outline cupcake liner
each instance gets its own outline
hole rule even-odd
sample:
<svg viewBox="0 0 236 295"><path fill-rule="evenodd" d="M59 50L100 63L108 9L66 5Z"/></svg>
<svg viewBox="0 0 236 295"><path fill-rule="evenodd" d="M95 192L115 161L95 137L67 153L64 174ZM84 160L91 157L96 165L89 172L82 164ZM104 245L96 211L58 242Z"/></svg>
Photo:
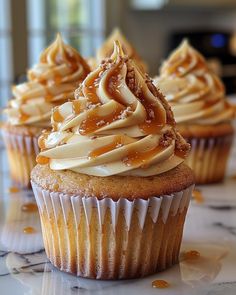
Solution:
<svg viewBox="0 0 236 295"><path fill-rule="evenodd" d="M95 197L84 197L77 195L70 195L44 190L32 181L32 187L38 204L46 253L53 265L64 271L73 273L79 276L100 279L117 279L141 277L164 269L178 262L179 253L185 217L189 203L193 186L174 194L157 197L151 197L147 200L137 199L130 201L124 198L114 201L110 198L100 200Z"/></svg>
<svg viewBox="0 0 236 295"><path fill-rule="evenodd" d="M186 139L191 145L191 152L186 160L186 164L190 166L193 170L195 174L195 179L197 184L204 184L218 182L222 181L224 178L228 159L233 140L233 135L229 135L225 136L208 138L192 138Z"/></svg>
<svg viewBox="0 0 236 295"><path fill-rule="evenodd" d="M3 138L6 146L9 164L9 168L11 177L14 182L18 187L23 188L30 188L30 175L31 171L36 164L36 157L39 152L38 141L38 136L33 136L17 134L11 133L3 129L2 132Z"/></svg>

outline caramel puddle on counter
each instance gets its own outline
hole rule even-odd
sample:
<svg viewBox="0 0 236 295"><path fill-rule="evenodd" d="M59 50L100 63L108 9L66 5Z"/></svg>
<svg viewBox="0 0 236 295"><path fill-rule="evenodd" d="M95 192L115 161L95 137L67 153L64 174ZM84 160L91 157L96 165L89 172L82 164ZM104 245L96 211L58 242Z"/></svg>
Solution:
<svg viewBox="0 0 236 295"><path fill-rule="evenodd" d="M209 243L195 244L195 243L189 245L186 250L181 252L180 257L180 270L182 281L187 284L193 287L203 283L207 283L213 281L220 271L222 266L222 259L226 257L229 251L229 246L213 243Z"/></svg>
<svg viewBox="0 0 236 295"><path fill-rule="evenodd" d="M23 230L24 233L27 234L32 234L36 232L36 229L30 226L29 227L25 227Z"/></svg>
<svg viewBox="0 0 236 295"><path fill-rule="evenodd" d="M26 203L21 206L21 211L28 213L33 213L38 211L38 208L36 204L34 203Z"/></svg>
<svg viewBox="0 0 236 295"><path fill-rule="evenodd" d="M167 281L163 280L154 280L152 283L152 287L155 288L163 289L166 288L170 287L170 285Z"/></svg>
<svg viewBox="0 0 236 295"><path fill-rule="evenodd" d="M16 193L20 192L20 189L16 187L12 186L13 187L9 187L8 190L9 193Z"/></svg>
<svg viewBox="0 0 236 295"><path fill-rule="evenodd" d="M194 189L192 195L193 198L196 203L200 204L204 203L204 198L202 192L198 189Z"/></svg>
<svg viewBox="0 0 236 295"><path fill-rule="evenodd" d="M183 257L184 255L184 260L195 260L199 258L200 256L200 252L199 252L196 250L189 250L191 251L184 252Z"/></svg>

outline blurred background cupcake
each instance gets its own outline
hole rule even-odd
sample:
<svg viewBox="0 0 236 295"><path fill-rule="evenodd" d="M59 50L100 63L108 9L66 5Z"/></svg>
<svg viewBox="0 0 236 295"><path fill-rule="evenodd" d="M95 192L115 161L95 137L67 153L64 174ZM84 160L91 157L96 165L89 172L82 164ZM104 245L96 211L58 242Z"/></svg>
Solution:
<svg viewBox="0 0 236 295"><path fill-rule="evenodd" d="M155 79L155 83L162 91L171 105L177 124L178 130L191 145L191 151L186 162L194 171L196 178L196 183L203 184L222 181L224 178L230 151L233 140L234 131L232 123L235 116L235 109L226 98L225 93L225 88L222 82L209 68L206 61L199 52L189 45L188 41L184 40L180 45L169 57L163 64L160 71L160 76Z"/></svg>
<svg viewBox="0 0 236 295"><path fill-rule="evenodd" d="M38 146L38 138L43 129L50 127L50 117L52 108L72 98L75 89L80 84L90 71L87 64L75 49L64 43L58 33L56 40L41 54L39 63L32 67L28 72L28 81L13 87L12 91L14 96L9 102L8 106L4 111L7 117L7 122L2 125L2 131L4 140L7 150L11 177L16 184L20 187L30 187L30 172L36 163L35 158L39 151Z"/></svg>

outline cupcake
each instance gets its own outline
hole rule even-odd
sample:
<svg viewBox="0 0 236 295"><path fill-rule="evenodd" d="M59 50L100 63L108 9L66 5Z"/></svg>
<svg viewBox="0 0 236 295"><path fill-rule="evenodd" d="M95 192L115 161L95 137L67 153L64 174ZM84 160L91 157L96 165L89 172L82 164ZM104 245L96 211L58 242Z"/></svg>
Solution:
<svg viewBox="0 0 236 295"><path fill-rule="evenodd" d="M133 59L140 68L142 71L147 72L148 68L147 69L147 64L142 60L134 48L120 31L117 27L116 29L113 30L111 34L103 44L97 51L97 53L95 58L89 57L88 62L92 69L95 69L97 65L103 61L101 60L103 60L110 57L113 51L113 47L114 41L118 40L120 43L125 54L129 57Z"/></svg>
<svg viewBox="0 0 236 295"><path fill-rule="evenodd" d="M37 140L42 130L49 127L52 108L63 103L69 99L73 99L74 91L89 73L89 68L87 64L75 49L64 43L58 33L56 40L41 54L39 63L28 71L28 81L22 84L13 87L13 92L14 98L10 101L8 107L4 110L7 117L7 123L2 125L2 131L8 155L11 177L18 186L24 188L29 187L30 183L30 172L36 163L35 158L39 151Z"/></svg>
<svg viewBox="0 0 236 295"><path fill-rule="evenodd" d="M115 42L114 53L94 71L90 73L75 93L75 100L64 104L52 113L52 131L39 139L42 150L37 159L39 164L31 171L32 186L39 209L46 253L53 265L64 271L84 277L100 279L124 279L144 276L165 269L178 262L179 252L185 218L194 182L192 170L183 163L190 147L175 129L175 122L170 108L163 96L154 86L151 81L130 58L124 54L119 42ZM55 120L55 114L60 115L61 121Z"/></svg>
<svg viewBox="0 0 236 295"><path fill-rule="evenodd" d="M182 135L191 145L191 151L186 162L194 171L197 184L204 184L223 181L224 177L233 137L234 132L232 122L235 115L235 110L226 99L224 86L220 79L213 73L209 69L205 60L202 55L198 52L185 40L170 56L163 64L160 71L160 76L154 82L164 94L171 105L177 124L177 128Z"/></svg>

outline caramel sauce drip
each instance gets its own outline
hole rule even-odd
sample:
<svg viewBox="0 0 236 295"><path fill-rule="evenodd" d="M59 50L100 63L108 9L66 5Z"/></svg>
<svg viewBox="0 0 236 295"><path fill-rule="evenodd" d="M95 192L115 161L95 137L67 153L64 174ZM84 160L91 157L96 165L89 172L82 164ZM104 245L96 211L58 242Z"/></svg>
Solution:
<svg viewBox="0 0 236 295"><path fill-rule="evenodd" d="M114 140L109 144L106 145L93 150L93 151L90 152L88 156L90 157L88 158L95 158L99 156L115 149L121 145L123 145L122 136L116 136Z"/></svg>
<svg viewBox="0 0 236 295"><path fill-rule="evenodd" d="M118 119L125 109L126 108L120 105L117 105L116 109L113 110L110 114L104 115L102 116L98 114L99 110L98 108L90 111L88 114L86 119L82 121L80 127L79 131L81 135L86 135L92 133L101 128L109 124Z"/></svg>
<svg viewBox="0 0 236 295"><path fill-rule="evenodd" d="M183 73L183 69L186 69L191 63L192 58L190 54L187 54L185 58L181 64L179 64L179 57L177 57L167 65L168 67L168 69L167 70L169 75L181 76ZM203 69L201 68L206 68L206 65L203 59L199 56L197 56L197 62L195 66L192 70ZM176 64L177 62L178 66L176 66Z"/></svg>
<svg viewBox="0 0 236 295"><path fill-rule="evenodd" d="M192 194L193 199L197 202L195 203L199 203L200 204L204 202L204 198L201 192L202 191L200 191L196 189L195 189Z"/></svg>
<svg viewBox="0 0 236 295"><path fill-rule="evenodd" d="M141 167L145 168L147 162L148 162L158 153L159 153L165 149L165 148L161 146L159 146L147 151L129 151L127 155L123 160L124 164L128 166L140 166L141 164Z"/></svg>
<svg viewBox="0 0 236 295"><path fill-rule="evenodd" d="M52 94L48 92L44 97L44 99L47 103L48 102L52 101L53 97L53 95Z"/></svg>
<svg viewBox="0 0 236 295"><path fill-rule="evenodd" d="M25 227L23 230L24 233L27 234L32 234L36 232L35 228L34 228L30 226L29 227Z"/></svg>
<svg viewBox="0 0 236 295"><path fill-rule="evenodd" d="M190 250L190 251L184 253L184 259L187 260L194 260L199 258L200 257L200 253L198 251L194 250Z"/></svg>
<svg viewBox="0 0 236 295"><path fill-rule="evenodd" d="M181 158L184 159L186 158L189 152L188 150L183 150L175 149L175 154L176 156Z"/></svg>
<svg viewBox="0 0 236 295"><path fill-rule="evenodd" d="M64 117L60 114L59 108L55 108L57 109L54 109L52 117L54 121L55 122L60 123L64 121Z"/></svg>
<svg viewBox="0 0 236 295"><path fill-rule="evenodd" d="M167 281L163 280L154 280L152 283L152 287L155 288L168 288L170 285Z"/></svg>
<svg viewBox="0 0 236 295"><path fill-rule="evenodd" d="M113 99L121 104L123 104L124 103L121 95L119 89L119 78L120 64L119 64L111 71L110 72L107 78L105 86L107 91L111 97Z"/></svg>
<svg viewBox="0 0 236 295"><path fill-rule="evenodd" d="M90 103L95 104L100 102L99 98L96 93L97 86L96 79L99 79L99 73L98 75L94 75L92 78L84 80L84 85L83 90L84 94Z"/></svg>
<svg viewBox="0 0 236 295"><path fill-rule="evenodd" d="M53 190L56 191L59 189L59 184L55 183L54 185L53 183Z"/></svg>
<svg viewBox="0 0 236 295"><path fill-rule="evenodd" d="M23 112L24 111L20 109L19 112L19 121L22 123L26 122L30 117L31 116Z"/></svg>
<svg viewBox="0 0 236 295"><path fill-rule="evenodd" d="M36 162L41 165L45 165L49 163L50 159L47 157L42 156L38 155L36 158Z"/></svg>
<svg viewBox="0 0 236 295"><path fill-rule="evenodd" d="M76 115L80 114L84 109L82 106L80 101L78 100L74 100L72 103L73 114L74 113Z"/></svg>
<svg viewBox="0 0 236 295"><path fill-rule="evenodd" d="M36 204L34 203L25 203L27 204L24 204L21 206L21 210L24 212L31 213L33 213L38 211L38 208Z"/></svg>
<svg viewBox="0 0 236 295"><path fill-rule="evenodd" d="M45 150L46 148L45 142L49 134L49 132L47 132L43 133L39 138L38 141L38 145L41 150Z"/></svg>
<svg viewBox="0 0 236 295"><path fill-rule="evenodd" d="M16 187L12 186L13 187L9 187L8 192L11 193L16 193L20 192L20 189Z"/></svg>
<svg viewBox="0 0 236 295"><path fill-rule="evenodd" d="M146 134L155 134L159 132L163 127L165 124L165 112L164 108L162 111L161 107L156 105L155 102L150 101L147 99L142 95L139 99L143 106L145 107L146 111L147 117L144 123L139 126L142 131Z"/></svg>

